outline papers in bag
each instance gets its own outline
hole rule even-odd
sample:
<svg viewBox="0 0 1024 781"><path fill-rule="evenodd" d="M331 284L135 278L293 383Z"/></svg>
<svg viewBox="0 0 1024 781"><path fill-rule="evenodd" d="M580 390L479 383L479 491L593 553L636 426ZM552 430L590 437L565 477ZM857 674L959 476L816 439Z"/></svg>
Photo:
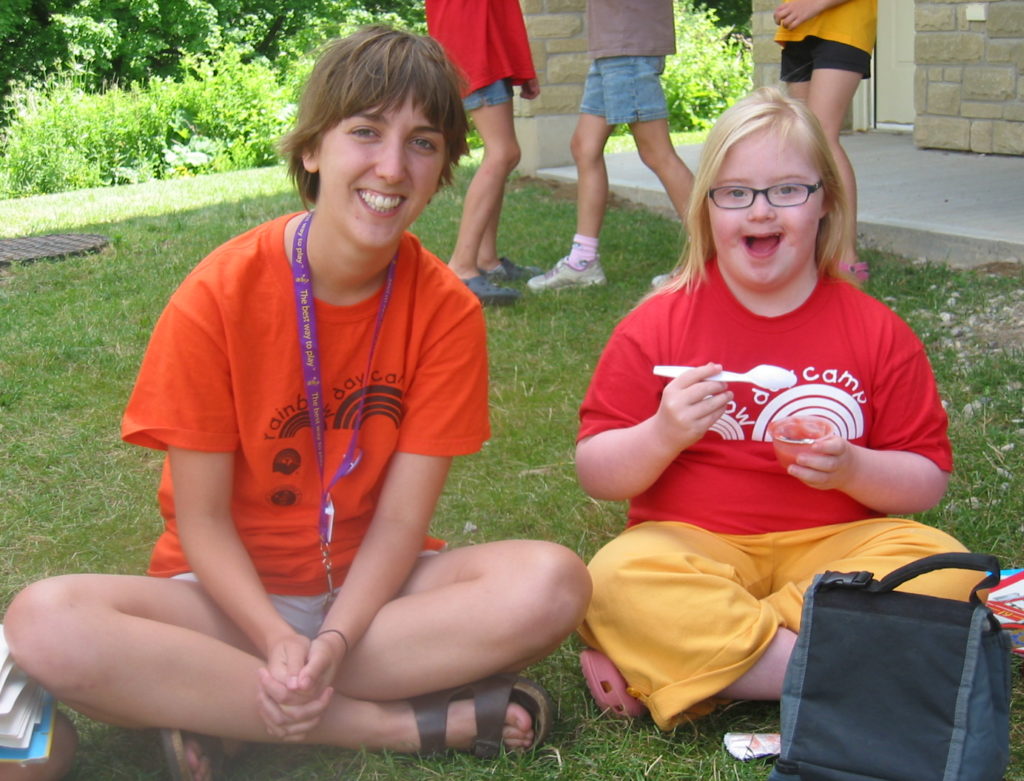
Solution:
<svg viewBox="0 0 1024 781"><path fill-rule="evenodd" d="M46 760L50 752L55 715L53 698L34 682L29 679L14 663L3 635L3 628L0 624L0 762L16 762L23 763Z"/></svg>
<svg viewBox="0 0 1024 781"><path fill-rule="evenodd" d="M997 587L990 591L987 604L1010 637L1014 654L1024 655L1024 570L1003 571L1002 579Z"/></svg>

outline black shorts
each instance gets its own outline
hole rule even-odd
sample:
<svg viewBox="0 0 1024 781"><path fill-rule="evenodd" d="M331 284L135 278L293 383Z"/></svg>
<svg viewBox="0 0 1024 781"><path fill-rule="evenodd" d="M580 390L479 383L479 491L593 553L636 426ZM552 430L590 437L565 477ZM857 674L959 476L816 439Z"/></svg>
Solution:
<svg viewBox="0 0 1024 781"><path fill-rule="evenodd" d="M862 74L863 78L870 78L870 54L853 46L810 36L801 41L786 42L782 50L780 79L785 83L810 81L813 70L821 68L850 71Z"/></svg>

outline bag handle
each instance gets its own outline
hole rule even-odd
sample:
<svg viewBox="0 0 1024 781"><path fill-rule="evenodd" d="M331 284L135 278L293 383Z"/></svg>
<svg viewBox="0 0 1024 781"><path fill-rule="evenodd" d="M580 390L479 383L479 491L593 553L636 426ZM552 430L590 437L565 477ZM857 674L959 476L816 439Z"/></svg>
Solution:
<svg viewBox="0 0 1024 781"><path fill-rule="evenodd" d="M985 572L986 576L970 592L970 601L978 605L982 604L977 595L978 590L994 587L1000 580L1000 564L996 555L962 552L951 552L928 556L909 563L891 572L881 579L866 586L867 590L879 593L891 591L905 582L928 572L940 569L964 569Z"/></svg>

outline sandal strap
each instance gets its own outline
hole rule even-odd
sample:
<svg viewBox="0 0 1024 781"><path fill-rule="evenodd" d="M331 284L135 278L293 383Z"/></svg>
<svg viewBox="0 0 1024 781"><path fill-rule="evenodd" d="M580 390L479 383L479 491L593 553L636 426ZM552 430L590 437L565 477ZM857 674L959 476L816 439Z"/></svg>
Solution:
<svg viewBox="0 0 1024 781"><path fill-rule="evenodd" d="M170 775L173 781L191 781L194 777L187 759L186 740L191 739L196 742L210 763L211 777L216 780L221 777L225 763L224 743L221 738L187 731L175 728L162 728L160 732L161 741Z"/></svg>
<svg viewBox="0 0 1024 781"><path fill-rule="evenodd" d="M421 695L408 700L414 711L420 739L419 756L443 755L447 750L447 717L449 704L456 699L473 698L477 731L470 753L481 759L490 759L498 756L502 748L502 737L508 705L512 700L523 706L531 716L535 737L532 749L541 744L551 729L553 706L550 697L542 687L528 679L510 674L498 674L462 686Z"/></svg>
<svg viewBox="0 0 1024 781"><path fill-rule="evenodd" d="M164 752L168 770L172 781L192 781L192 775L188 764L181 730L172 728L163 728L159 732L162 747Z"/></svg>
<svg viewBox="0 0 1024 781"><path fill-rule="evenodd" d="M477 733L471 753L478 758L489 759L499 756L502 746L502 734L508 705L516 678L507 674L498 674L473 684L474 701L477 729Z"/></svg>
<svg viewBox="0 0 1024 781"><path fill-rule="evenodd" d="M429 693L409 699L415 715L420 741L419 756L429 756L444 754L447 750L446 738L447 724L447 713L449 703L465 690L465 686Z"/></svg>

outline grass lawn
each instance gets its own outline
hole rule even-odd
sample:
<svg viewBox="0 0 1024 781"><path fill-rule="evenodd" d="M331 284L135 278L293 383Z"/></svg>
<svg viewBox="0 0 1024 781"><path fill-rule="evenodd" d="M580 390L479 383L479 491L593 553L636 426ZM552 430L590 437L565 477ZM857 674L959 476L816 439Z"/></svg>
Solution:
<svg viewBox="0 0 1024 781"><path fill-rule="evenodd" d="M47 575L69 572L142 572L161 524L154 503L160 455L119 442L119 419L153 324L172 290L192 266L222 241L266 219L300 207L281 169L264 170L0 202L0 237L65 232L104 233L112 242L102 253L0 269L0 609L23 585ZM576 412L592 367L615 322L646 292L651 276L670 270L681 248L680 224L641 210L615 207L609 212L602 236L602 261L610 282L605 287L538 296L528 295L515 307L487 310L492 374L492 439L479 454L456 461L433 531L456 545L513 537L537 537L559 541L588 558L623 527L624 505L590 500L577 486L572 462ZM974 549L998 554L1006 566L1024 566L1024 487L1020 465L1024 439L1024 352L1004 330L983 330L978 325L1003 305L1021 302L1021 272L958 271L867 252L873 275L868 290L894 307L920 334L928 346L950 416L957 466L946 500L922 519L950 531ZM460 755L437 760L316 748L258 746L244 754L227 777L237 779L690 779L701 781L766 778L767 765L734 761L721 747L726 731L777 731L777 705L738 703L690 727L663 735L648 721L629 724L601 717L584 688L575 660L580 642L574 637L529 673L550 689L559 710L558 725L549 744L532 755L483 763ZM518 262L548 267L566 252L574 228L575 205L536 181L516 180L508 190L500 249ZM116 729L78 718L82 741L75 779L161 779L165 773L154 733ZM439 194L415 228L427 246L446 258L456 234L469 169L462 168L456 186ZM1024 684L1015 665L1014 757L1007 780L1024 781Z"/></svg>

